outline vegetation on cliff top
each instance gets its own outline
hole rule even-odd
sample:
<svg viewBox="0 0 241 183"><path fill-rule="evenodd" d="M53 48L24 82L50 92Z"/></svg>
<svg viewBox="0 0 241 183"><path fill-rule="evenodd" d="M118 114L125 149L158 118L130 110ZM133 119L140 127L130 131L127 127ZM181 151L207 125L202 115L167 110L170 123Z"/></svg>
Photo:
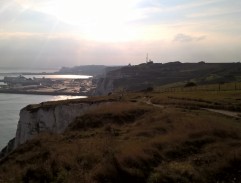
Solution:
<svg viewBox="0 0 241 183"><path fill-rule="evenodd" d="M107 82L109 78L111 81L114 77L113 84L113 88L116 89L120 88L124 88L130 91L133 90L141 90L148 87L159 86L181 82L186 82L190 81L199 84L212 84L216 83L241 82L241 63L206 63L202 62L198 63L190 63L172 62L163 64L161 63L153 63L147 62L149 63L138 64L140 65L122 67L116 70L108 72L106 75Z"/></svg>
<svg viewBox="0 0 241 183"><path fill-rule="evenodd" d="M240 105L241 93L237 91L228 92L194 91L164 92L153 91L138 93L127 93L123 95L111 95L98 101L114 101L110 103L102 103L97 107L78 117L63 134L42 134L34 139L22 145L0 162L0 182L59 182L114 183L127 182L134 183L181 182L185 183L192 182L200 183L227 182L241 182L241 119L210 112L202 109L203 107L222 108L237 109Z"/></svg>

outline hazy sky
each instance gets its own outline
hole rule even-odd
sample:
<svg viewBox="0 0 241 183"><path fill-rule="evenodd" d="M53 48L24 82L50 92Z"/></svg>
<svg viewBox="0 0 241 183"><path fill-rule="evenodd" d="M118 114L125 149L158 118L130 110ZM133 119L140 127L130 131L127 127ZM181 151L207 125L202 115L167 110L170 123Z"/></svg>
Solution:
<svg viewBox="0 0 241 183"><path fill-rule="evenodd" d="M130 63L133 64L138 64L145 61L147 51L151 59L155 62L167 62L171 61L196 62L203 60L207 62L234 62L241 61L241 1L237 0L119 0L0 0L0 66L11 67L11 66L32 67L55 67L94 64L122 65Z"/></svg>

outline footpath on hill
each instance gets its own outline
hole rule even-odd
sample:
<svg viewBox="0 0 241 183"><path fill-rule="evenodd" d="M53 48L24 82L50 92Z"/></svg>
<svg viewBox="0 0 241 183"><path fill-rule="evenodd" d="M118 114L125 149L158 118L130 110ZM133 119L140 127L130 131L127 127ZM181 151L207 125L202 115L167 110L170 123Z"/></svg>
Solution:
<svg viewBox="0 0 241 183"><path fill-rule="evenodd" d="M241 113L239 112L224 110L217 109L207 108L201 108L201 109L216 113L222 114L226 116L232 117L240 119L241 117ZM146 98L143 98L142 102L143 100L146 104L151 105L155 107L163 108L166 106L164 105L156 104L152 103L150 99L146 100Z"/></svg>

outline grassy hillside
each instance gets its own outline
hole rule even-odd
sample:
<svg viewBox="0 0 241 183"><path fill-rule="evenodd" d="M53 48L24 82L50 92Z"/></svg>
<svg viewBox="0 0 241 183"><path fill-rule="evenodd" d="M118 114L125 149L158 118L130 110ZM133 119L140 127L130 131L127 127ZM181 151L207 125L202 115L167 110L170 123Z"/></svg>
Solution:
<svg viewBox="0 0 241 183"><path fill-rule="evenodd" d="M51 134L43 134L21 146L0 162L0 182L59 182L114 183L158 183L181 182L186 183L193 182L197 183L236 182L241 182L241 119L227 116L201 109L203 108L234 109L239 112L241 103L241 93L237 91L228 92L196 91L184 91L172 92L155 91L151 92L115 94L108 97L85 99L86 102L95 101L113 101L108 104L104 103L76 119L62 135ZM41 106L59 105L59 103L45 103ZM69 102L78 102L77 99Z"/></svg>
<svg viewBox="0 0 241 183"><path fill-rule="evenodd" d="M192 81L200 85L207 84L220 83L224 83L237 81L241 81L241 63L206 63L202 62L198 63L190 63L172 62L164 64L158 63L146 63L138 65L133 66L129 66L123 67L113 71L108 72L106 76L107 79L114 79L113 84L114 89L123 88L127 90L135 91L147 88L147 87L160 86L168 84Z"/></svg>

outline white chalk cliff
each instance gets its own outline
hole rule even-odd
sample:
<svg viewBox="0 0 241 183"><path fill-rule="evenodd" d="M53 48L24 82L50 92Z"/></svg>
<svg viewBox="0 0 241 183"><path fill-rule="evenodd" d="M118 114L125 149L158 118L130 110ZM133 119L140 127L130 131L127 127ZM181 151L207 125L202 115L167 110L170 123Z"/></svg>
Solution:
<svg viewBox="0 0 241 183"><path fill-rule="evenodd" d="M102 105L108 105L114 100L102 101L79 101L68 101L56 103L54 102L43 103L35 105L31 105L27 106L20 111L20 118L18 124L15 138L11 139L5 148L0 151L0 159L6 156L20 145L31 139L37 135L43 132L52 133L61 133L65 131L69 124L73 122L76 118L76 117L80 116L84 114L88 111L93 109L97 107L101 104Z"/></svg>
<svg viewBox="0 0 241 183"><path fill-rule="evenodd" d="M105 95L111 92L113 92L114 88L114 79L109 77L104 77L106 78L100 78L98 81L96 89L94 93L94 95Z"/></svg>
<svg viewBox="0 0 241 183"><path fill-rule="evenodd" d="M20 118L18 124L15 140L14 145L14 149L28 140L32 139L33 137L42 132L58 133L62 133L68 126L76 117L81 115L91 108L96 107L96 105L88 103L70 103L68 104L61 104L47 108L45 107L40 107L36 110L32 110L28 109L28 107L23 108L20 112Z"/></svg>

